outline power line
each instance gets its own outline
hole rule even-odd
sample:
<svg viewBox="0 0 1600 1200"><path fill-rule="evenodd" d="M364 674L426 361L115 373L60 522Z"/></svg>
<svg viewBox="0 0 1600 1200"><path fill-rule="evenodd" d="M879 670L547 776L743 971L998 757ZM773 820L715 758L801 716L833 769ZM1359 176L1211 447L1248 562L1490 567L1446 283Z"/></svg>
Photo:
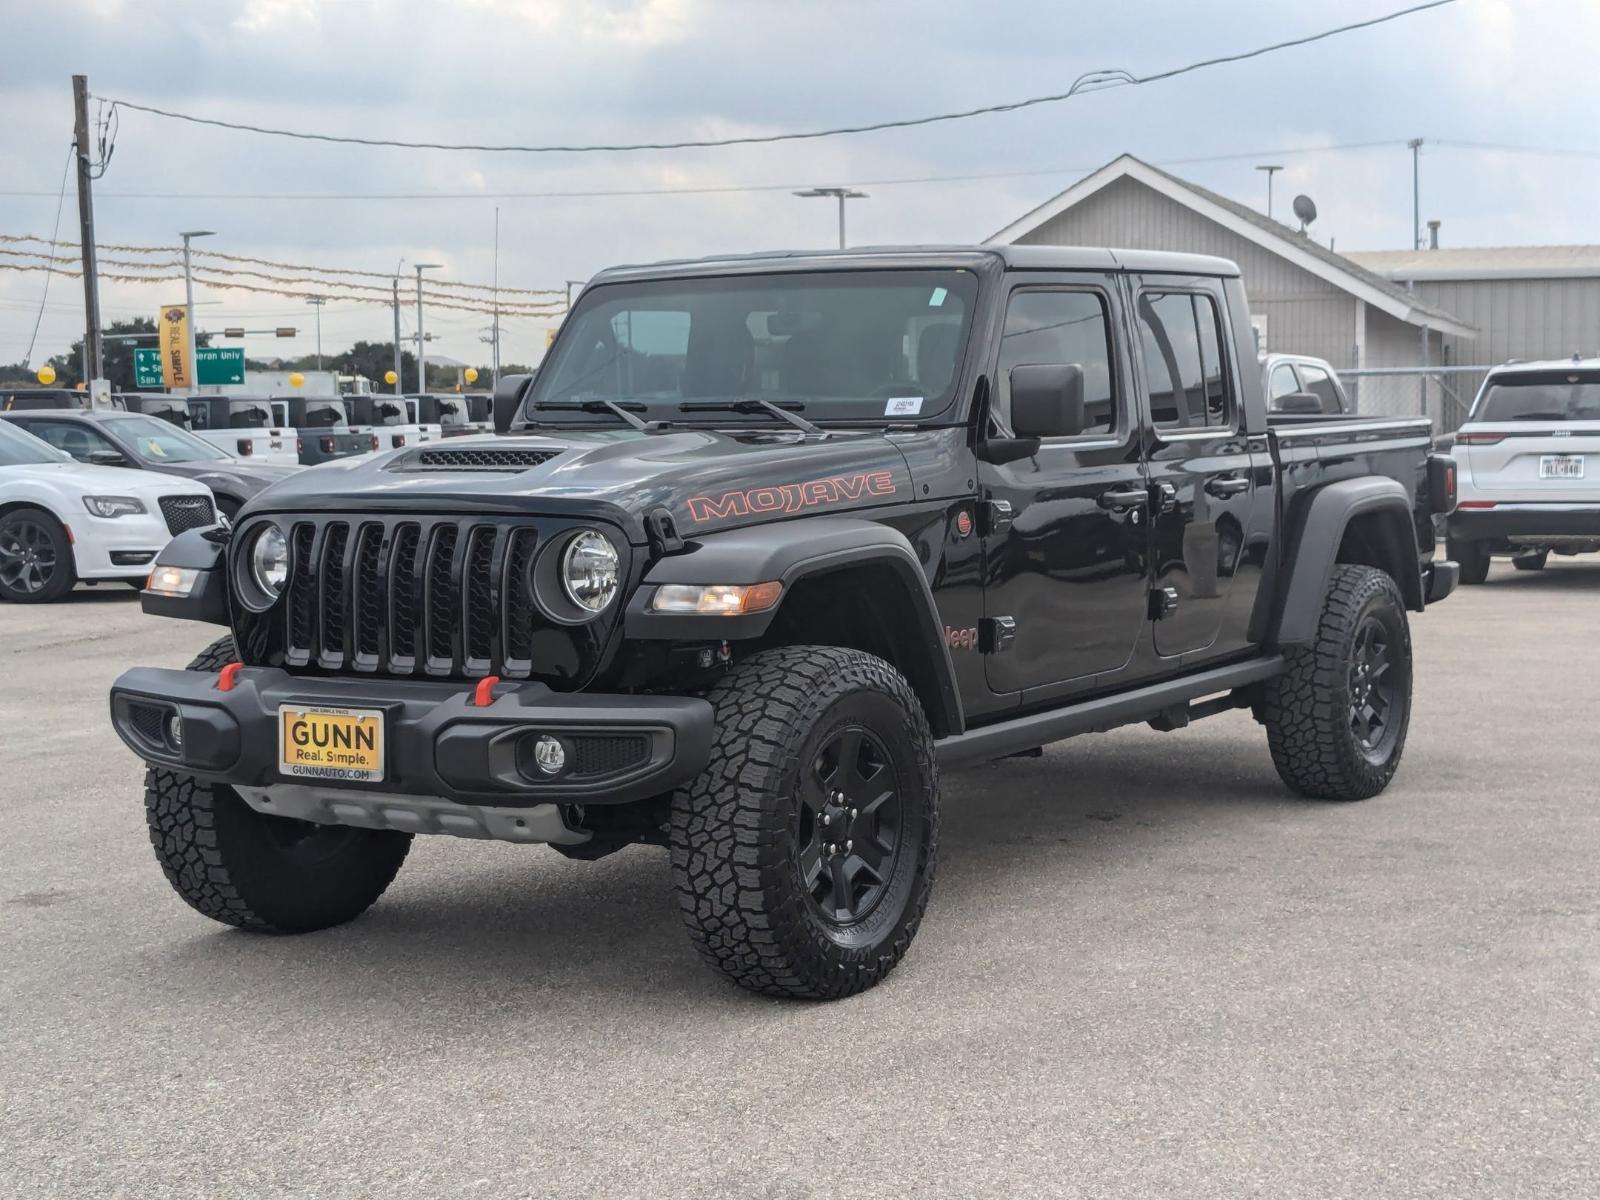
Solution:
<svg viewBox="0 0 1600 1200"><path fill-rule="evenodd" d="M1122 69L1095 70L1080 75L1066 92L932 115L808 131L714 139L681 140L668 142L578 145L507 145L418 142L294 131L199 116L107 97L113 116L120 107L172 120L258 134L338 144L396 148L493 153L589 153L712 148L816 139L922 126L1009 112L1068 100L1079 93L1128 86L1140 86L1215 66L1238 62L1400 19L1406 16L1455 3L1457 0L1431 0L1386 14L1242 52L1216 57L1140 77Z"/></svg>
<svg viewBox="0 0 1600 1200"><path fill-rule="evenodd" d="M56 248L67 180L76 150L75 144L70 144L58 191L56 211L53 225L50 245L52 253ZM48 297L50 284L54 271L47 271L27 350L22 359L23 366L27 367L31 359Z"/></svg>
<svg viewBox="0 0 1600 1200"><path fill-rule="evenodd" d="M505 192L279 193L99 192L104 198L161 200L346 201L391 200L407 201L614 198L785 192L812 185L809 181L800 182L615 189L511 191ZM1087 173L1102 164L1090 164L971 173L851 180L841 185L854 188L978 181ZM1152 160L1152 165L1166 167L1233 161L1257 157L1298 155L1405 146L1407 139L1396 139L1267 149L1181 158ZM0 190L0 196L45 196L48 192ZM489 285L452 285L484 288ZM546 289L528 289L543 295ZM390 278L375 271L374 276Z"/></svg>

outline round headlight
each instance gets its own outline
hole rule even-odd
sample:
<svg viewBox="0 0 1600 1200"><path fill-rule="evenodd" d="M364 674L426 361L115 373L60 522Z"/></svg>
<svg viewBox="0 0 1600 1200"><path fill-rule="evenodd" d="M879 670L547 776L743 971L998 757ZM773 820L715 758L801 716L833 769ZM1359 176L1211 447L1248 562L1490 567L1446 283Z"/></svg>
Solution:
<svg viewBox="0 0 1600 1200"><path fill-rule="evenodd" d="M249 551L249 569L252 582L268 597L276 597L283 591L288 575L288 548L285 536L277 526L268 524L254 538Z"/></svg>
<svg viewBox="0 0 1600 1200"><path fill-rule="evenodd" d="M604 610L616 596L619 586L619 555L614 545L607 537L593 530L583 530L570 540L562 554L560 574L563 590L569 600L587 613L598 613Z"/></svg>

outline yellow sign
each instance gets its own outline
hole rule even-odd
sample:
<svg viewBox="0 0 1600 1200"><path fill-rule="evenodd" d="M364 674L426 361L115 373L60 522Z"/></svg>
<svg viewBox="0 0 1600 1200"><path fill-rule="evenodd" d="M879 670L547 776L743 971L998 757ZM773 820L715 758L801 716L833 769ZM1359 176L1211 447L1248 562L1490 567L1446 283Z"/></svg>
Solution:
<svg viewBox="0 0 1600 1200"><path fill-rule="evenodd" d="M548 349L553 343L557 335L558 327L546 329L546 348Z"/></svg>
<svg viewBox="0 0 1600 1200"><path fill-rule="evenodd" d="M163 307L158 319L159 343L163 383L167 389L186 389L193 386L188 354L189 312L184 304Z"/></svg>

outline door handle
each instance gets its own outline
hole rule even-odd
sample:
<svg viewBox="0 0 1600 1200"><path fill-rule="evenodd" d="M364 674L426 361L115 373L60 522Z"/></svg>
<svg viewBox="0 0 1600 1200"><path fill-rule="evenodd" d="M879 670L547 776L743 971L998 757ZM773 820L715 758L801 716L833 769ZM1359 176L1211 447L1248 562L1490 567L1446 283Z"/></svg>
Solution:
<svg viewBox="0 0 1600 1200"><path fill-rule="evenodd" d="M1097 501L1102 508L1112 509L1127 508L1137 506L1146 506L1150 503L1148 490L1144 488L1130 488L1126 489L1113 489L1100 494Z"/></svg>
<svg viewBox="0 0 1600 1200"><path fill-rule="evenodd" d="M1209 479L1204 486L1205 491L1211 496L1219 498L1228 498L1245 492L1252 486L1249 478L1238 476L1222 476Z"/></svg>

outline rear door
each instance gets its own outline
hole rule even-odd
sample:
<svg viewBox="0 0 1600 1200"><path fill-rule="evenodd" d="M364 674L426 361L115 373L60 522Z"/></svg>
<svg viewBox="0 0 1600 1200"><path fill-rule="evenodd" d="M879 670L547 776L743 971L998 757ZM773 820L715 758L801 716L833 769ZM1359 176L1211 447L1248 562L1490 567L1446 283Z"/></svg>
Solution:
<svg viewBox="0 0 1600 1200"><path fill-rule="evenodd" d="M1235 593L1236 576L1260 521L1257 504L1270 504L1270 490L1258 496L1248 439L1244 431L1237 369L1226 333L1227 306L1220 281L1202 277L1143 276L1134 280L1141 388L1151 429L1148 459L1151 500L1153 638L1158 653L1165 657L1212 650L1231 605L1248 607L1254 596Z"/></svg>
<svg viewBox="0 0 1600 1200"><path fill-rule="evenodd" d="M980 485L984 494L985 612L991 631L1010 622L1015 639L1001 651L985 655L987 678L994 692L1004 694L1038 689L1065 692L1091 685L1128 664L1146 620L1148 498L1130 366L1112 349L1125 341L1112 333L1123 325L1120 298L1110 277L1075 274L1020 281L1009 293L995 370L994 420L1000 431L1009 434L1009 371L1018 365L1077 364L1083 371L1087 427L1081 436L1045 439L1034 456L1008 464L980 464Z"/></svg>
<svg viewBox="0 0 1600 1200"><path fill-rule="evenodd" d="M1600 370L1575 368L1567 371L1510 372L1490 376L1457 440L1466 483L1474 495L1502 502L1600 503Z"/></svg>

